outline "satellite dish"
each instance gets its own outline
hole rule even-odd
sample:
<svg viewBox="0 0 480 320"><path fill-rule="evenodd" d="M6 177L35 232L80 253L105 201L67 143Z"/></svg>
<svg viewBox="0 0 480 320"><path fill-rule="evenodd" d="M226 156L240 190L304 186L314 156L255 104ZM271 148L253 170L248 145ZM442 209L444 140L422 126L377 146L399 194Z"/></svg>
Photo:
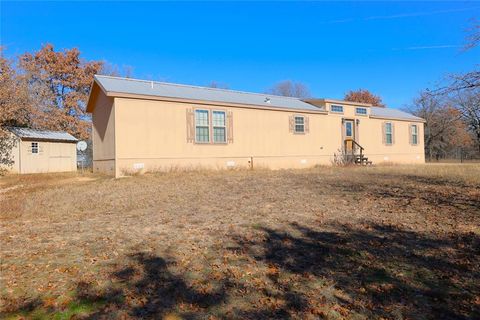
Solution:
<svg viewBox="0 0 480 320"><path fill-rule="evenodd" d="M79 141L76 146L77 150L82 152L86 150L87 148L87 143L84 141Z"/></svg>

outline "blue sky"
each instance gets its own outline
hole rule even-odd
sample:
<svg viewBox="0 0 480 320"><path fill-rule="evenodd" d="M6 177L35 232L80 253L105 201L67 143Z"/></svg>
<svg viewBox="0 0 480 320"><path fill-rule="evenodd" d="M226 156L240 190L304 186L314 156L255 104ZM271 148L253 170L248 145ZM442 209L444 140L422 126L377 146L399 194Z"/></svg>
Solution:
<svg viewBox="0 0 480 320"><path fill-rule="evenodd" d="M366 88L382 96L390 107L404 107L422 89L432 86L447 74L471 70L480 63L480 48L462 53L466 30L474 17L480 19L480 2L280 2L180 2L10 2L0 1L1 16L0 29L1 44L7 48L6 55L11 56L27 51L38 50L42 44L53 43L57 49L79 47L85 59L102 59L119 66L128 65L133 67L133 77L206 86L211 80L226 84L232 89L257 92L264 92L276 82L287 79L304 82L315 97L341 98L348 89Z"/></svg>

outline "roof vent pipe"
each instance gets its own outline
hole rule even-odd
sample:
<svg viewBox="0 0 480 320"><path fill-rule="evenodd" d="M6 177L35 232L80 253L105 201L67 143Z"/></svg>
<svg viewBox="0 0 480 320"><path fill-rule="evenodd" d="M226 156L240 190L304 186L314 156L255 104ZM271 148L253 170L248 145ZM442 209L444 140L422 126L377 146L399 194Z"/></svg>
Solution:
<svg viewBox="0 0 480 320"><path fill-rule="evenodd" d="M271 102L270 98L266 97L265 99L265 103L266 103L270 104Z"/></svg>
<svg viewBox="0 0 480 320"><path fill-rule="evenodd" d="M152 80L151 82L151 88L153 89L154 88L154 84Z"/></svg>

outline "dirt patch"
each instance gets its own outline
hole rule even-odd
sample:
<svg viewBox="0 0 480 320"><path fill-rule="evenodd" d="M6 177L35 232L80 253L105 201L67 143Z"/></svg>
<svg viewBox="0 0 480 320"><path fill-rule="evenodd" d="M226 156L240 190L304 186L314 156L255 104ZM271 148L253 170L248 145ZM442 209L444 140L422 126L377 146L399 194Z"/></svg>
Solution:
<svg viewBox="0 0 480 320"><path fill-rule="evenodd" d="M2 316L52 317L57 316L128 318L326 318L331 319L410 318L453 319L478 317L480 304L480 166L437 166L402 166L363 168L318 168L309 170L196 172L153 174L118 180L94 175L81 176L71 175L37 177L6 177L5 187L16 187L4 192L0 198L1 240L1 274Z"/></svg>

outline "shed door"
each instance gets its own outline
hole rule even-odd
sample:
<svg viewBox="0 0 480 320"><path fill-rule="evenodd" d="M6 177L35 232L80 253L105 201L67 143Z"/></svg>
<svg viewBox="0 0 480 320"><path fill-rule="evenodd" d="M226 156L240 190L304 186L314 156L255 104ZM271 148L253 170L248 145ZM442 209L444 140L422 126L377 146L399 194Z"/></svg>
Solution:
<svg viewBox="0 0 480 320"><path fill-rule="evenodd" d="M49 172L62 172L75 170L75 160L71 158L75 158L75 144L67 143L54 143L50 143L49 168Z"/></svg>

